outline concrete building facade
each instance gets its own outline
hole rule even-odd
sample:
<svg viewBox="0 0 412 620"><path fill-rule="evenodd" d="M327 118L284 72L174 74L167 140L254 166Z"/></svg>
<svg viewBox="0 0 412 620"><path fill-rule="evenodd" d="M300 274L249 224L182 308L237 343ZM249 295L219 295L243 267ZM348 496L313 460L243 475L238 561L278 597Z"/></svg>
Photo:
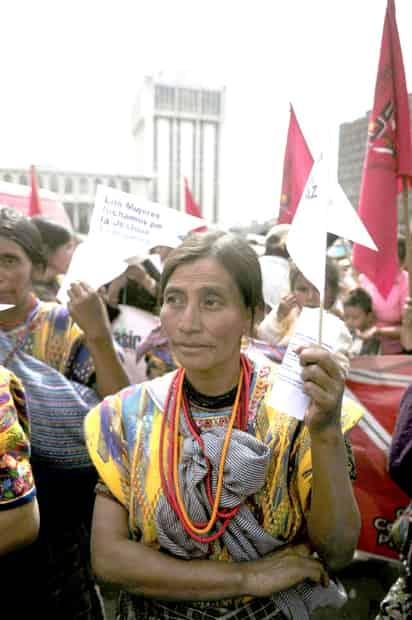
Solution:
<svg viewBox="0 0 412 620"><path fill-rule="evenodd" d="M68 171L40 166L36 168L38 186L55 192L64 206L69 216L75 231L85 234L88 232L91 215L94 206L95 194L97 185L102 184L148 199L151 195L153 179L149 176L134 176L119 174L104 174ZM29 173L27 169L21 168L0 168L0 179L4 181L26 185L30 183Z"/></svg>
<svg viewBox="0 0 412 620"><path fill-rule="evenodd" d="M132 121L132 131L136 145L136 153L140 168L154 177L152 199L166 206L180 210L184 209L184 176L188 179L190 187L196 201L200 206L204 217L214 222L219 219L219 185L221 134L224 115L224 89L210 89L178 82L169 81L151 76L145 78L134 107Z"/></svg>

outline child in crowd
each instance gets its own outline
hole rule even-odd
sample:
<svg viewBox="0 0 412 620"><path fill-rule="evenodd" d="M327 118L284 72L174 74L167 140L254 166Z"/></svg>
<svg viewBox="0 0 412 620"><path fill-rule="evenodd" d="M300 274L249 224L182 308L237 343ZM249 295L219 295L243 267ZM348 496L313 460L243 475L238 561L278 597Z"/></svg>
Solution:
<svg viewBox="0 0 412 620"><path fill-rule="evenodd" d="M345 323L352 335L352 340L351 355L374 355L378 354L380 346L380 341L377 335L377 329L375 323L375 316L373 312L373 306L372 299L368 292L361 288L356 288L349 292L343 302Z"/></svg>
<svg viewBox="0 0 412 620"><path fill-rule="evenodd" d="M297 319L303 307L310 307L315 308L320 306L320 296L318 290L309 282L295 264L290 265L290 293L283 297L278 305L274 307L257 328L257 338L277 347L287 347L294 331ZM332 261L328 260L326 266L325 291L324 309L339 316L342 316L337 307L339 289L339 270ZM346 374L349 366L348 352L351 345L351 337L349 332L343 324L342 329L335 353L342 354L342 367Z"/></svg>

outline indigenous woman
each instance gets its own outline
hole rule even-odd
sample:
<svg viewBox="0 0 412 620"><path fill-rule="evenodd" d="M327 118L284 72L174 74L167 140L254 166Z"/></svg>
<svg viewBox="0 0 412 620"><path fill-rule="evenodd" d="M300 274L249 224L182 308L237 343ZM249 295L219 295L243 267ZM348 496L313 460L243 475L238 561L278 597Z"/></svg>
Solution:
<svg viewBox="0 0 412 620"><path fill-rule="evenodd" d="M101 607L89 565L89 530L96 473L89 459L82 432L84 415L100 397L115 392L128 384L127 378L114 350L108 321L101 299L84 284L74 284L70 290L69 313L66 307L53 303L41 303L32 293L32 279L45 265L40 234L32 222L13 209L0 209L0 303L3 309L0 313L0 362L14 372L24 385L31 423L32 464L40 510L40 532L38 540L29 548L7 557L7 577L2 575L2 586L13 604L19 596L19 613L24 616L23 610L33 615L63 619L101 617ZM23 564L26 575L24 597L20 597L21 583L15 577Z"/></svg>
<svg viewBox="0 0 412 620"><path fill-rule="evenodd" d="M356 422L357 410L341 415L342 373L332 355L319 348L307 348L300 353L305 389L311 400L303 422L270 408L267 397L275 386L275 367L270 361L252 362L241 354L241 340L253 324L255 312L262 303L260 267L256 254L242 239L220 232L191 235L167 257L161 280L162 305L161 322L181 367L175 371L109 397L87 415L85 425L88 449L102 481L98 484L92 532L92 563L97 577L120 587L119 617L123 619L232 618L308 618L315 606L338 603L341 595L327 573L345 566L351 559L358 539L360 520L351 485L348 454L343 433Z"/></svg>
<svg viewBox="0 0 412 620"><path fill-rule="evenodd" d="M39 525L39 515L34 482L30 462L29 424L23 388L19 380L8 370L0 365L0 557L16 549L32 543L38 535Z"/></svg>

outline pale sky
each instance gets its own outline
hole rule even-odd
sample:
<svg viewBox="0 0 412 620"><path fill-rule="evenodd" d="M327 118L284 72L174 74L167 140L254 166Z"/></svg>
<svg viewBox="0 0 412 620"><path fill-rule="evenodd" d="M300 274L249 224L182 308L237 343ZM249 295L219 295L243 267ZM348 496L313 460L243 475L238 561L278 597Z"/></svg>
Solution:
<svg viewBox="0 0 412 620"><path fill-rule="evenodd" d="M94 172L139 173L131 132L131 110L144 75L160 72L185 75L200 83L226 86L226 110L222 150L221 210L224 224L276 217L278 209L284 150L291 100L314 157L322 150L335 147L339 123L363 116L372 105L386 0L177 0L3 0L0 11L2 30L0 45L3 85L0 101L0 166L53 165L67 169ZM412 92L412 0L396 0L397 18L409 91Z"/></svg>

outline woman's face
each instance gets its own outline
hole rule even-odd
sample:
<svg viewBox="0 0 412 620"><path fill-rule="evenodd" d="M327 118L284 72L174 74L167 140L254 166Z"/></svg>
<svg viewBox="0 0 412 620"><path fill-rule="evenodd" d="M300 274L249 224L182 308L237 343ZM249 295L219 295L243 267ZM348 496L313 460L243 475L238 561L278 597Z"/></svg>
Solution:
<svg viewBox="0 0 412 620"><path fill-rule="evenodd" d="M230 372L235 364L239 364L240 343L242 335L248 332L251 322L250 312L245 308L239 289L229 273L215 258L209 257L179 266L172 274L165 289L160 317L174 353L181 364L187 371L211 371Z"/></svg>
<svg viewBox="0 0 412 620"><path fill-rule="evenodd" d="M29 258L23 249L16 242L0 236L0 304L9 304L17 306L25 303L27 296L31 291L32 279L32 264Z"/></svg>
<svg viewBox="0 0 412 620"><path fill-rule="evenodd" d="M48 270L48 275L54 276L60 274L65 274L67 271L70 264L75 247L75 244L73 240L71 240L66 243L60 246L49 256L47 268Z"/></svg>

